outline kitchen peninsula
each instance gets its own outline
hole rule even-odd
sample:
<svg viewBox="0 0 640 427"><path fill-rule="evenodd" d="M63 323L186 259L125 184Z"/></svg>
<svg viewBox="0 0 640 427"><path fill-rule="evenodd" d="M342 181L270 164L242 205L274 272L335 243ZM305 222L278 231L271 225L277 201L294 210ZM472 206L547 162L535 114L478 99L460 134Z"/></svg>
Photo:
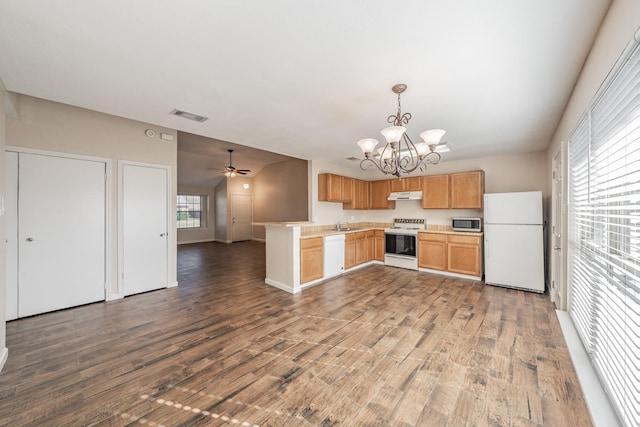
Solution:
<svg viewBox="0 0 640 427"><path fill-rule="evenodd" d="M331 277L323 273L324 248L323 239L327 236L344 235L344 273L373 263L384 264L384 229L393 226L389 223L373 223L369 222L355 223L338 231L335 225L316 225L311 222L270 222L253 224L265 227L266 274L265 283L285 291L295 294L307 287L313 286ZM482 276L482 233L451 231L450 227L439 225L431 225L418 234L418 263L419 271L443 274L480 280Z"/></svg>

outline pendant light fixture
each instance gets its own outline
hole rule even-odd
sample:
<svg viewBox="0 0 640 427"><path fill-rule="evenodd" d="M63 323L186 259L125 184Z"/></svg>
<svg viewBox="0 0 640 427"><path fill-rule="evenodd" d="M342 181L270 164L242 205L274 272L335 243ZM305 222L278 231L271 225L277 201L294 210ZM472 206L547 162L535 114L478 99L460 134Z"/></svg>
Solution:
<svg viewBox="0 0 640 427"><path fill-rule="evenodd" d="M373 154L375 148L379 142L377 139L369 138L363 139L357 142L365 157L360 163L361 169L366 170L373 164L383 173L393 175L399 178L418 169L424 171L427 163L436 164L440 161L441 155L437 151L436 147L440 145L445 131L441 129L435 129L424 131L420 135L423 141L414 144L407 134L405 126L411 119L411 113L401 113L401 95L408 87L404 84L398 84L392 87L392 91L398 95L398 109L396 115L390 115L387 120L392 126L384 128L381 132L387 142L385 146L377 149L377 154Z"/></svg>

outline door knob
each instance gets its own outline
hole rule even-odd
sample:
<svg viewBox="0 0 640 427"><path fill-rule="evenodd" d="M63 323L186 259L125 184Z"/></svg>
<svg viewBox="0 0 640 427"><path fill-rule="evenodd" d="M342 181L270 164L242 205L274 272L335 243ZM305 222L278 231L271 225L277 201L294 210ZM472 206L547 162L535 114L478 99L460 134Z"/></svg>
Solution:
<svg viewBox="0 0 640 427"><path fill-rule="evenodd" d="M166 236L166 233L162 233L161 232L160 237L162 237Z"/></svg>
<svg viewBox="0 0 640 427"><path fill-rule="evenodd" d="M25 241L32 242L34 239L30 237L29 237L25 239L27 240Z"/></svg>
<svg viewBox="0 0 640 427"><path fill-rule="evenodd" d="M552 249L556 250L560 250L562 248L560 247L555 247Z"/></svg>

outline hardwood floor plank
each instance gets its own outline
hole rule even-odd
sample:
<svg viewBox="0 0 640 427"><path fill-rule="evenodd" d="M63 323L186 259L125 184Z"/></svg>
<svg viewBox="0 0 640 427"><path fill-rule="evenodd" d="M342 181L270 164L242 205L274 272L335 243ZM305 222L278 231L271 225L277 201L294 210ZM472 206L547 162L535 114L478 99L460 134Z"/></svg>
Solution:
<svg viewBox="0 0 640 427"><path fill-rule="evenodd" d="M256 242L226 244L212 243L179 246L178 250L178 287L7 322L8 359L0 376L0 426L86 425L97 426L333 426L498 426L589 426L591 422L549 296L484 285L480 282L376 265L367 266L293 295L265 285L264 244Z"/></svg>

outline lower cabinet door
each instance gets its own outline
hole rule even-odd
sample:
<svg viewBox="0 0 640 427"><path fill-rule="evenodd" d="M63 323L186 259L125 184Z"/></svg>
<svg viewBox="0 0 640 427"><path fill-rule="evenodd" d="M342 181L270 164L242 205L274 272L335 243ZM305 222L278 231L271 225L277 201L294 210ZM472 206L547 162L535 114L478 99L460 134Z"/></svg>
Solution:
<svg viewBox="0 0 640 427"><path fill-rule="evenodd" d="M347 233L345 237L345 259L344 268L347 269L352 267L356 265L356 241L354 233Z"/></svg>
<svg viewBox="0 0 640 427"><path fill-rule="evenodd" d="M480 249L478 245L465 244L459 243L448 243L448 270L452 272L476 276L480 276Z"/></svg>
<svg viewBox="0 0 640 427"><path fill-rule="evenodd" d="M302 239L300 243L300 282L305 283L312 280L321 279L323 276L323 240L320 236L319 238Z"/></svg>
<svg viewBox="0 0 640 427"><path fill-rule="evenodd" d="M447 270L447 246L446 242L434 241L419 241L418 253L419 257L418 263L420 268L428 268L438 270Z"/></svg>

